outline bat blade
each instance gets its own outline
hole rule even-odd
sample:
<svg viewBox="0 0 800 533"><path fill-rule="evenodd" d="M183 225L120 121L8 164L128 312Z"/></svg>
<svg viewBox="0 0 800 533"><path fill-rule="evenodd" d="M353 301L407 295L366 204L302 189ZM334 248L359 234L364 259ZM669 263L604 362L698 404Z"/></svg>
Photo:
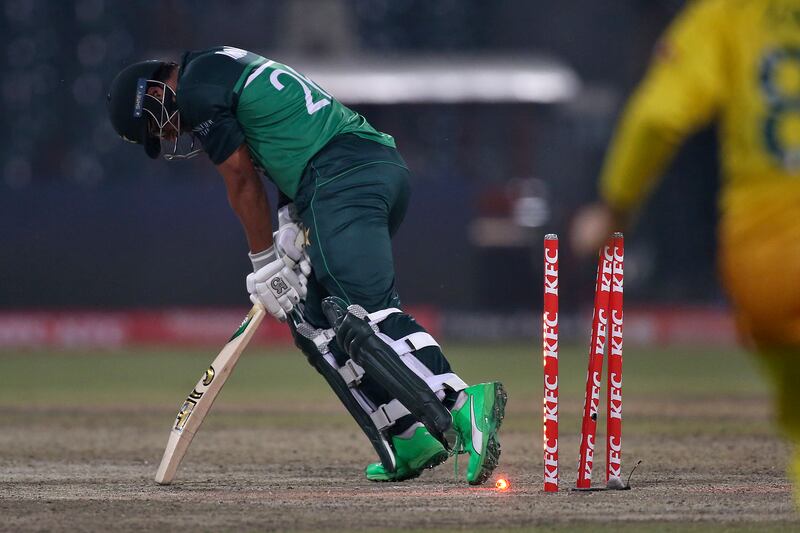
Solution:
<svg viewBox="0 0 800 533"><path fill-rule="evenodd" d="M240 326L203 375L181 406L172 426L165 451L155 477L156 482L163 485L170 484L174 478L181 461L186 453L191 442L206 416L219 392L232 372L241 354L248 345L266 314L262 305L254 305Z"/></svg>

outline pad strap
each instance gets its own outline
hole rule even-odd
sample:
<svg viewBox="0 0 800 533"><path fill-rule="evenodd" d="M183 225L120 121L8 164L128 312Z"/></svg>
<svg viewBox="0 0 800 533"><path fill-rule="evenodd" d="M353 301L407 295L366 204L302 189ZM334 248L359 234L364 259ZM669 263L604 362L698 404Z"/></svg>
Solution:
<svg viewBox="0 0 800 533"><path fill-rule="evenodd" d="M298 333L302 336L312 341L320 352L324 353L328 351L328 345L331 340L335 338L335 333L332 328L324 329L315 328L306 322L298 322L295 326Z"/></svg>
<svg viewBox="0 0 800 533"><path fill-rule="evenodd" d="M394 472L397 467L397 463L394 451L390 444L388 435L383 431L379 431L370 415L374 410L374 404L357 388L348 386L342 377L335 359L329 351L323 353L316 348L316 344L310 341L320 336L320 331L307 324L298 321L292 323L296 343L306 356L311 364L325 379L347 410L353 417L370 441L378 455L383 466L389 471Z"/></svg>
<svg viewBox="0 0 800 533"><path fill-rule="evenodd" d="M397 354L401 356L426 347L434 346L439 347L439 345L431 335L426 332L418 332L406 336L398 340L389 343L392 348Z"/></svg>
<svg viewBox="0 0 800 533"><path fill-rule="evenodd" d="M360 306L350 305L347 311L368 322L378 337L396 353L405 364L440 400L445 397L445 389L458 392L466 388L467 384L454 373L435 375L413 354L416 350L439 345L433 337L426 332L416 332L395 340L378 330L377 324L394 314L403 312L397 308L388 308L369 314ZM340 368L328 350L329 343L336 335L333 329L316 329L305 323L297 326L298 332L303 336L310 339L324 355L326 360L338 373L357 399L363 398L358 388L365 374L364 368L350 358ZM362 402L362 407L367 413L378 431L382 432L393 425L401 418L412 413L398 399L394 399L373 409Z"/></svg>
<svg viewBox="0 0 800 533"><path fill-rule="evenodd" d="M364 369L350 358L339 368L327 345L335 336L333 329L318 329L305 322L301 322L296 325L297 333L313 342L328 365L339 374L362 408L370 417L378 431L382 432L392 425L400 418L409 414L409 410L396 399L372 409L358 388L365 373Z"/></svg>
<svg viewBox="0 0 800 533"><path fill-rule="evenodd" d="M396 399L384 404L378 406L374 412L370 413L370 416L373 422L380 432L393 425L398 419L410 414L410 411Z"/></svg>
<svg viewBox="0 0 800 533"><path fill-rule="evenodd" d="M390 315L403 312L397 308L387 308L368 314L363 318L368 321L371 325L375 325L381 322L386 319Z"/></svg>
<svg viewBox="0 0 800 533"><path fill-rule="evenodd" d="M350 359L348 359L341 368L337 368L340 374L349 387L355 387L360 384L365 372L362 367Z"/></svg>
<svg viewBox="0 0 800 533"><path fill-rule="evenodd" d="M454 373L435 375L414 355L414 351L433 346L440 348L440 346L430 334L424 331L410 334L395 341L386 334L378 332L378 336L392 348L406 365L416 374L425 381L429 388L440 397L444 394L443 390L447 389L457 392L465 389L468 385ZM402 311L396 308L390 308L378 311L363 317L373 326L391 315Z"/></svg>
<svg viewBox="0 0 800 533"><path fill-rule="evenodd" d="M399 400L395 399L385 404L378 406L370 415L373 422L379 431L383 431L395 424L397 420L411 413ZM446 374L437 375L424 379L429 387L435 392L441 391L447 388L457 392L466 388L467 384L454 373L448 373Z"/></svg>
<svg viewBox="0 0 800 533"><path fill-rule="evenodd" d="M445 374L435 375L424 378L429 387L435 392L438 392L446 388L458 393L469 386L459 377L453 373L447 373Z"/></svg>

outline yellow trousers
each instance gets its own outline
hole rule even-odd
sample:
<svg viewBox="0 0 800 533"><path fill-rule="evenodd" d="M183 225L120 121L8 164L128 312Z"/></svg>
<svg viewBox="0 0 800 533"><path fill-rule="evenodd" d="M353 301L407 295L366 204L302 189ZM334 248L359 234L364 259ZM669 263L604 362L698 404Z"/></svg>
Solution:
<svg viewBox="0 0 800 533"><path fill-rule="evenodd" d="M800 509L800 183L795 185L752 191L728 197L720 227L720 266L723 283L732 303L738 327L745 344L752 348L767 371L767 375L774 385L776 416L782 429L793 444L793 455L790 473L794 483L796 503Z"/></svg>

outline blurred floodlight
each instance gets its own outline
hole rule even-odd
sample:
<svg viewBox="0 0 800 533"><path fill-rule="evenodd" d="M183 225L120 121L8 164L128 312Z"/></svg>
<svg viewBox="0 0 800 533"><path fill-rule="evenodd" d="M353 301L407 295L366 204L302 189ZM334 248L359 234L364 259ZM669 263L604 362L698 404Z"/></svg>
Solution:
<svg viewBox="0 0 800 533"><path fill-rule="evenodd" d="M446 104L471 103L533 103L546 104L572 101L581 89L580 79L572 68L559 60L537 56L410 56L387 57L363 56L341 59L328 58L324 61L306 56L297 56L261 51L264 56L295 67L345 104L385 104L437 103ZM180 57L180 51L157 51L151 56L169 58Z"/></svg>
<svg viewBox="0 0 800 533"><path fill-rule="evenodd" d="M468 233L471 242L479 247L501 247L505 248L524 247L529 246L529 235L525 228L517 224L512 220L508 218L492 217L478 217L471 221L468 227Z"/></svg>
<svg viewBox="0 0 800 533"><path fill-rule="evenodd" d="M365 59L349 63L315 63L299 59L292 63L344 103L381 104L494 102L519 103L553 103L571 100L578 92L581 85L575 72L560 62L536 58L506 58L478 56L474 57L427 57L410 59Z"/></svg>
<svg viewBox="0 0 800 533"><path fill-rule="evenodd" d="M524 227L535 228L543 226L548 220L550 215L549 211L549 207L545 198L541 197L521 197L514 203L513 208L512 217L517 224Z"/></svg>

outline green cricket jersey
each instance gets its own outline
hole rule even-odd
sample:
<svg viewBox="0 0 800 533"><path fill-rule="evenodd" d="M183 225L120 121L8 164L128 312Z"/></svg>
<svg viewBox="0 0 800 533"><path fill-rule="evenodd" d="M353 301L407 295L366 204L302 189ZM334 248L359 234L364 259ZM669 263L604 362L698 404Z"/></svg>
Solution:
<svg viewBox="0 0 800 533"><path fill-rule="evenodd" d="M247 51L226 46L185 53L180 66L177 93L177 101L182 121L190 126L214 164L223 163L239 146L246 143L254 161L287 197L294 199L302 172L312 157L334 137L340 134L349 133L395 148L393 137L374 129L363 116L347 108L309 79L288 66Z"/></svg>

